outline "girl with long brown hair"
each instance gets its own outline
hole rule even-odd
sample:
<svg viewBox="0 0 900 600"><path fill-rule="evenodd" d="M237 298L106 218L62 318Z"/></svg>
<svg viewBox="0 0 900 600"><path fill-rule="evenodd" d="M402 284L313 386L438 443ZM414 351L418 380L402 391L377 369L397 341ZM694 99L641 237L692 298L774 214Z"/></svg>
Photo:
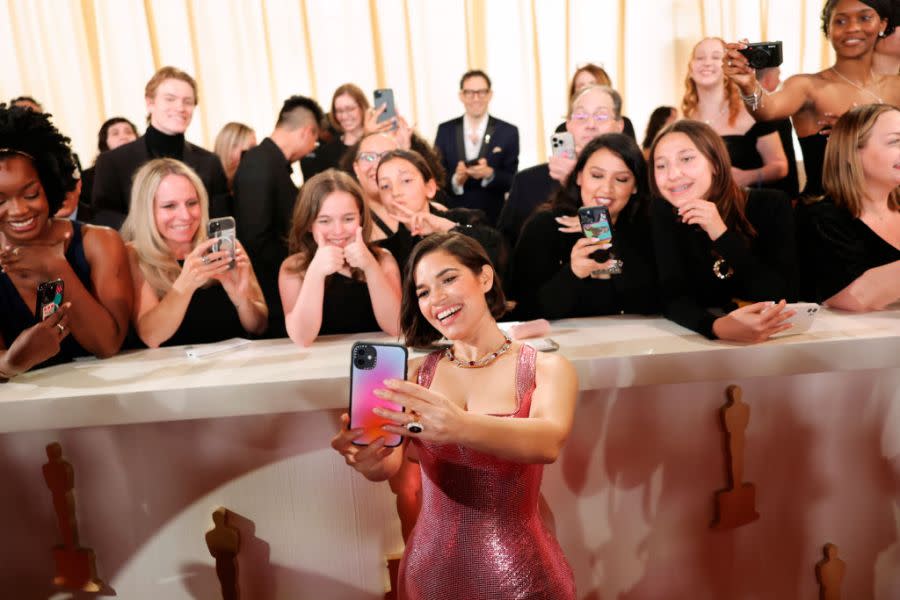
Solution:
<svg viewBox="0 0 900 600"><path fill-rule="evenodd" d="M282 264L279 275L279 285L288 335L298 345L309 346L319 334L368 332L380 329L391 335L399 334L400 286L400 273L397 263L389 252L374 245L371 239L372 220L359 185L347 174L330 168L315 176L304 185L296 203L288 242L290 255Z"/></svg>
<svg viewBox="0 0 900 600"><path fill-rule="evenodd" d="M794 312L785 309L785 300L793 300L797 266L792 212L788 197L776 190L743 190L734 179L722 139L708 124L684 119L669 126L658 135L650 153L650 187L654 197L651 208L654 242L666 317L712 339L752 342L764 341L774 334L791 328L785 322Z"/></svg>

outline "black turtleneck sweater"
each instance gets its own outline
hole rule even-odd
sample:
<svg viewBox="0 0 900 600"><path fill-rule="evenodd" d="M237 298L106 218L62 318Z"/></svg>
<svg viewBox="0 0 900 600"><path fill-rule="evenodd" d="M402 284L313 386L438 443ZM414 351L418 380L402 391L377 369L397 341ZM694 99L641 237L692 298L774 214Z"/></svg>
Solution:
<svg viewBox="0 0 900 600"><path fill-rule="evenodd" d="M149 154L153 158L171 158L183 161L185 146L184 134L170 135L155 129L152 125L148 125L146 132L144 136L145 145Z"/></svg>

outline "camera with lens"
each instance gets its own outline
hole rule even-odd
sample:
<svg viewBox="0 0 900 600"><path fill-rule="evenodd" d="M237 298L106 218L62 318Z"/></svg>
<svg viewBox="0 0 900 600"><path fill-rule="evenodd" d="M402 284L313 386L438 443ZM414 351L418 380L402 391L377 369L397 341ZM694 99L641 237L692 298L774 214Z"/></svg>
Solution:
<svg viewBox="0 0 900 600"><path fill-rule="evenodd" d="M782 64L783 60L782 51L782 41L774 42L761 42L748 44L746 48L740 50L739 52L747 58L750 66L754 69L762 69L776 67Z"/></svg>
<svg viewBox="0 0 900 600"><path fill-rule="evenodd" d="M373 346L366 344L359 344L354 347L353 356L353 363L356 368L362 370L370 370L375 368L377 360L377 352Z"/></svg>

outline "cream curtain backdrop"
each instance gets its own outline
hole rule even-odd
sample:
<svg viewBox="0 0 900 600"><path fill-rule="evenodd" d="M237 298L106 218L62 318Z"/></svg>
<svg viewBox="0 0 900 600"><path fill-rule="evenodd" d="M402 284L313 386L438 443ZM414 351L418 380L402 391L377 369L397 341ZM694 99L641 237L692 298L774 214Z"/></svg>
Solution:
<svg viewBox="0 0 900 600"><path fill-rule="evenodd" d="M255 128L260 139L269 133L283 98L296 93L315 96L326 108L336 87L350 80L368 91L378 87L393 87L400 112L431 140L439 123L462 113L457 94L459 76L469 68L484 68L492 78L495 91L490 113L518 125L521 139L520 166L526 167L546 160L547 139L565 114L567 84L576 66L587 61L602 63L625 99L625 108L641 139L648 115L658 104L680 105L689 49L704 36L784 41L783 76L818 70L832 61L831 51L818 26L823 0L340 0L0 0L0 101L24 94L36 97L70 138L85 167L94 160L98 127L109 116L122 115L145 127L144 85L157 67L174 64L197 77L200 100L187 138L210 149L217 131L228 121L242 121Z"/></svg>

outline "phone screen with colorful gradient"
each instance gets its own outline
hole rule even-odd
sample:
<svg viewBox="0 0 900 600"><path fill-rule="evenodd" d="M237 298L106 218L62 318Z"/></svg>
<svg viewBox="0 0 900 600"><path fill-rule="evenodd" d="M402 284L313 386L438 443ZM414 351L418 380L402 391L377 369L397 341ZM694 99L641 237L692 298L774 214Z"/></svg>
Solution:
<svg viewBox="0 0 900 600"><path fill-rule="evenodd" d="M375 396L374 391L385 387L383 383L385 379L406 379L407 369L407 351L404 345L356 342L351 349L350 408L350 429L361 428L365 432L353 442L358 445L367 445L373 442L379 437L385 437L385 446L394 447L402 442L402 436L385 432L381 427L392 422L373 413L373 409L380 406L396 411L403 411L402 406Z"/></svg>

